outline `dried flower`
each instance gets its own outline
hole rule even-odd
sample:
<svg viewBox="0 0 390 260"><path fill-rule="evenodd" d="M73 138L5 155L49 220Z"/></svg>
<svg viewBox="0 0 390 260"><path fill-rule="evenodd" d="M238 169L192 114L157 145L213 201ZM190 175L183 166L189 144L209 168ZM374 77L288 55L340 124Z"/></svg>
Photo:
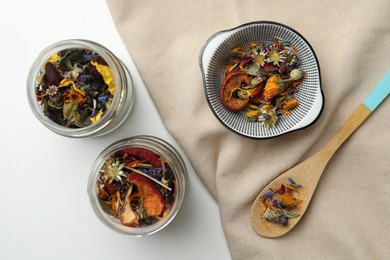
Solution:
<svg viewBox="0 0 390 260"><path fill-rule="evenodd" d="M124 181L122 180L123 176L125 179L127 176L123 170L123 169L125 165L120 163L119 160L116 160L110 163L106 162L102 170L100 171L105 174L102 176L102 180L105 181L107 181L108 179L109 183L110 183L115 180L120 182Z"/></svg>
<svg viewBox="0 0 390 260"><path fill-rule="evenodd" d="M288 180L289 181L291 186L296 188L300 188L302 186L298 184L293 180L293 179L289 177Z"/></svg>
<svg viewBox="0 0 390 260"><path fill-rule="evenodd" d="M295 81L299 80L303 78L303 71L300 69L293 69L290 73L290 79L294 81Z"/></svg>
<svg viewBox="0 0 390 260"><path fill-rule="evenodd" d="M293 98L289 98L288 100L283 103L282 108L285 110L289 110L293 109L299 105L299 104L298 100L297 100Z"/></svg>
<svg viewBox="0 0 390 260"><path fill-rule="evenodd" d="M48 60L48 62L53 63L54 63L61 59L60 55L57 54L59 53L56 53L52 55L51 56Z"/></svg>
<svg viewBox="0 0 390 260"><path fill-rule="evenodd" d="M56 94L58 90L57 86L53 85L51 85L51 87L50 85L46 91L46 95L47 94L50 96L52 96Z"/></svg>
<svg viewBox="0 0 390 260"><path fill-rule="evenodd" d="M283 81L279 78L281 77L277 75L272 75L267 81L267 82L264 89L264 95L266 99L272 99L283 91L284 87Z"/></svg>
<svg viewBox="0 0 390 260"><path fill-rule="evenodd" d="M266 60L268 63L272 63L272 65L280 66L280 63L285 61L286 59L286 57L285 52L281 51L280 51L275 45L270 47L267 53L267 58Z"/></svg>
<svg viewBox="0 0 390 260"><path fill-rule="evenodd" d="M74 91L65 91L63 96L63 100L65 103L72 102L70 101L74 102L79 101L81 106L86 100L86 97Z"/></svg>
<svg viewBox="0 0 390 260"><path fill-rule="evenodd" d="M95 110L93 110L93 115L95 116L91 117L90 116L90 120L92 124L97 123L95 122L99 121L103 114L103 110L102 109L96 114L98 115L94 115Z"/></svg>
<svg viewBox="0 0 390 260"><path fill-rule="evenodd" d="M263 123L267 128L275 126L278 119L278 117L276 111L269 106L267 105L265 105L260 108L260 110L259 121Z"/></svg>
<svg viewBox="0 0 390 260"><path fill-rule="evenodd" d="M291 67L296 67L300 61L300 59L297 53L297 51L295 47L293 46L289 47L286 47L288 50L286 54L286 63Z"/></svg>
<svg viewBox="0 0 390 260"><path fill-rule="evenodd" d="M286 192L286 188L284 184L282 184L278 185L275 189L274 187L274 192L276 192L280 194L281 195L285 193Z"/></svg>
<svg viewBox="0 0 390 260"><path fill-rule="evenodd" d="M260 113L258 109L248 109L245 113L246 117L251 121L258 121L258 117Z"/></svg>
<svg viewBox="0 0 390 260"><path fill-rule="evenodd" d="M267 54L265 49L261 49L260 52L259 52L254 55L253 56L255 63L261 66L264 66L266 61L266 56Z"/></svg>

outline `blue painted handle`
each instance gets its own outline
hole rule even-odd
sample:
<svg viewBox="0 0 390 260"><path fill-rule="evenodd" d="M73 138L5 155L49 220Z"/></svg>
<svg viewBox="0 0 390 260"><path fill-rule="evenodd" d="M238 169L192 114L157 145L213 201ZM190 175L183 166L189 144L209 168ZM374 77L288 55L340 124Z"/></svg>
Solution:
<svg viewBox="0 0 390 260"><path fill-rule="evenodd" d="M390 70L388 70L386 74L384 76L380 81L370 93L368 97L363 101L363 104L372 111L389 95L390 91Z"/></svg>

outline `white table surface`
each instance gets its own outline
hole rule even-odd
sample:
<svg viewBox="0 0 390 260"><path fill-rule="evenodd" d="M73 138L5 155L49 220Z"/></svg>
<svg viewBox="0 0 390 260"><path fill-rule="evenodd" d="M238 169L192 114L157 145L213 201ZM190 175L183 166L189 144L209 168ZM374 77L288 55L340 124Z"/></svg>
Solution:
<svg viewBox="0 0 390 260"><path fill-rule="evenodd" d="M0 14L1 49L0 68L0 98L1 125L0 132L1 143L0 190L1 201L0 242L0 259L202 259L231 259L222 228L217 204L202 184L183 153L188 169L189 184L184 205L174 221L164 229L155 234L139 238L131 237L114 232L102 224L94 214L90 206L87 194L87 181L92 163L100 152L110 144L122 138L143 134L158 136L166 140L179 149L177 144L165 129L145 87L115 27L105 1L101 0L58 1L48 0L22 1L1 1ZM28 105L26 91L26 78L31 65L40 51L56 41L78 38L93 40L105 46L117 55L131 71L135 85L135 103L129 118L122 127L110 134L102 137L81 139L71 139L54 134L46 128L35 118Z"/></svg>

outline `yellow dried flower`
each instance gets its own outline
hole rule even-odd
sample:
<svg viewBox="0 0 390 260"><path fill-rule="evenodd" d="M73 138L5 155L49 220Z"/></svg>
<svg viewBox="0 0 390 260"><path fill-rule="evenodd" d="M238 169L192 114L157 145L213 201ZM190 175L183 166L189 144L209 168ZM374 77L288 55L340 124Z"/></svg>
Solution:
<svg viewBox="0 0 390 260"><path fill-rule="evenodd" d="M278 75L272 75L267 81L267 82L264 89L264 97L269 100L270 100L282 92L283 88L283 83Z"/></svg>
<svg viewBox="0 0 390 260"><path fill-rule="evenodd" d="M271 47L267 54L268 58L267 57L267 62L271 63L274 65L278 66L287 59L284 52L280 51L275 47Z"/></svg>
<svg viewBox="0 0 390 260"><path fill-rule="evenodd" d="M295 98L291 98L285 102L282 107L283 107L284 110L289 110L293 109L299 105L299 104L298 100L294 99Z"/></svg>
<svg viewBox="0 0 390 260"><path fill-rule="evenodd" d="M58 87L59 88L66 86L72 85L73 88L75 92L76 92L84 96L85 96L85 93L77 87L73 80L72 79L64 78L60 83Z"/></svg>
<svg viewBox="0 0 390 260"><path fill-rule="evenodd" d="M257 121L257 117L259 116L259 110L253 110L251 109L247 111L246 110L245 114L247 118L251 120L254 119L252 120Z"/></svg>
<svg viewBox="0 0 390 260"><path fill-rule="evenodd" d="M90 118L91 123L93 124L100 120L100 119L103 114L103 110L101 110L103 109L99 110L98 114L94 117Z"/></svg>
<svg viewBox="0 0 390 260"><path fill-rule="evenodd" d="M115 85L114 79L112 71L110 67L105 65L102 65L94 61L91 61L91 64L96 67L97 71L102 75L104 81L108 86L108 91L113 95L114 95Z"/></svg>
<svg viewBox="0 0 390 260"><path fill-rule="evenodd" d="M58 59L59 61L61 57L60 56L58 53L56 53L51 56L50 57L48 60L48 62L54 63L58 61Z"/></svg>

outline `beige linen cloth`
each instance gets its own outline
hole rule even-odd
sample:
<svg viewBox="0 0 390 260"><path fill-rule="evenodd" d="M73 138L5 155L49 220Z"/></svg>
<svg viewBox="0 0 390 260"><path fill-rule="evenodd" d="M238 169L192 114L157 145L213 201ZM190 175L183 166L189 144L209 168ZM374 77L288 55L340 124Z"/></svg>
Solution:
<svg viewBox="0 0 390 260"><path fill-rule="evenodd" d="M185 152L197 173L217 201L220 209L221 220L232 258L241 259L390 259L390 115L390 98L384 101L340 149L328 165L309 208L301 222L288 234L276 239L267 239L254 234L249 219L250 208L261 187L279 174L313 154L325 145L390 67L390 0L274 1L249 0L245 1L199 0L142 1L138 0L108 0L108 5L118 30L148 89L167 128ZM207 38L218 31L232 28L245 23L262 20L283 23L297 30L311 43L319 60L325 101L325 107L319 120L311 127L273 139L255 140L238 135L222 126L210 110L205 97L199 65L199 53Z"/></svg>

